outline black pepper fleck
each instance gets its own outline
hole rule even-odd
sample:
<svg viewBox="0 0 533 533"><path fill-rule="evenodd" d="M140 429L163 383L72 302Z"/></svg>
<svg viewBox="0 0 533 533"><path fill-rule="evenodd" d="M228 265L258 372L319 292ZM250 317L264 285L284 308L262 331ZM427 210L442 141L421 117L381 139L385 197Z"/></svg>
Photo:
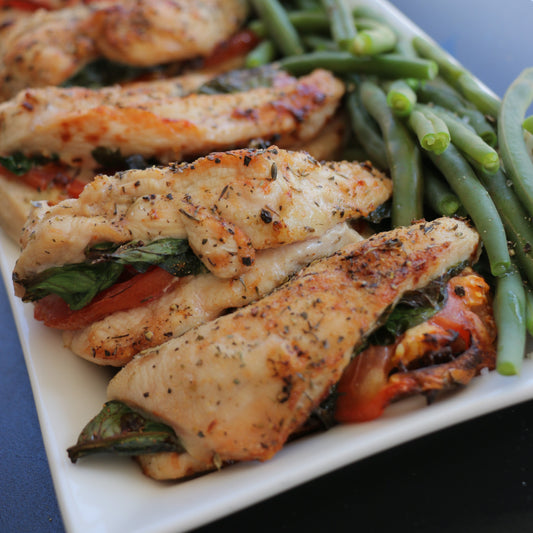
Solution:
<svg viewBox="0 0 533 533"><path fill-rule="evenodd" d="M261 211L260 216L262 221L267 224L272 222L272 213L268 210L263 208Z"/></svg>

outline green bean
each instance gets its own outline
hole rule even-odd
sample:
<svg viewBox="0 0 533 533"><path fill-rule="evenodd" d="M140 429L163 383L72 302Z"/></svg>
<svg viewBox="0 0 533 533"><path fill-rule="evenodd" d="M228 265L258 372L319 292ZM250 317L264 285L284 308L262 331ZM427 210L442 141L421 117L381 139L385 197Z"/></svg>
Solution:
<svg viewBox="0 0 533 533"><path fill-rule="evenodd" d="M280 66L295 75L305 74L317 68L325 68L337 74L361 74L380 75L386 78L402 78L433 79L437 74L437 67L434 62L418 58L408 58L395 54L383 54L365 57L356 57L348 52L318 51L292 57L286 57L280 60Z"/></svg>
<svg viewBox="0 0 533 533"><path fill-rule="evenodd" d="M457 87L461 93L483 113L496 118L499 112L501 104L500 100L481 85L479 81L477 81L473 75L465 71L456 81Z"/></svg>
<svg viewBox="0 0 533 533"><path fill-rule="evenodd" d="M372 163L381 170L388 169L388 164L385 145L378 127L375 121L361 104L358 91L353 89L347 96L347 105L353 131L359 143L364 149Z"/></svg>
<svg viewBox="0 0 533 533"><path fill-rule="evenodd" d="M437 84L435 80L430 83L421 84L417 88L417 97L421 102L434 104L449 110L455 113L462 118L466 119L468 123L489 146L495 147L497 143L497 136L495 130L482 113L478 109L473 107L460 95L452 88L443 84Z"/></svg>
<svg viewBox="0 0 533 533"><path fill-rule="evenodd" d="M533 290L529 287L525 287L526 303L526 329L530 335L533 335Z"/></svg>
<svg viewBox="0 0 533 533"><path fill-rule="evenodd" d="M465 108L461 110L458 110L457 114L461 117L466 120L467 124L471 126L486 144L494 148L498 145L498 140L496 132L492 125L487 120L484 114L477 109Z"/></svg>
<svg viewBox="0 0 533 533"><path fill-rule="evenodd" d="M464 68L451 56L437 44L419 36L415 36L412 41L414 47L416 51L421 57L433 60L437 63L440 75L452 85L464 72Z"/></svg>
<svg viewBox="0 0 533 533"><path fill-rule="evenodd" d="M509 87L504 95L498 121L498 133L500 152L506 172L511 179L521 200L531 216L533 212L533 163L526 147L522 125L527 110L533 99L533 66L524 70Z"/></svg>
<svg viewBox="0 0 533 533"><path fill-rule="evenodd" d="M285 55L301 55L304 51L298 33L289 18L287 12L278 0L252 0L252 4L266 28L268 34L279 49Z"/></svg>
<svg viewBox="0 0 533 533"><path fill-rule="evenodd" d="M420 85L417 91L417 95L420 101L424 103L432 103L451 110L463 109L469 105L467 101L454 89L438 77L436 80Z"/></svg>
<svg viewBox="0 0 533 533"><path fill-rule="evenodd" d="M451 85L455 88L481 111L494 117L497 117L500 105L499 100L495 97L476 80L472 74L437 44L429 41L419 36L414 36L413 41L414 47L421 57L434 60L438 64L439 74Z"/></svg>
<svg viewBox="0 0 533 533"><path fill-rule="evenodd" d="M488 255L492 274L496 276L501 276L509 271L511 264L507 243L506 234L498 212L488 192L482 185L468 163L453 144L450 144L447 150L439 155L430 152L426 152L430 158L446 179L468 213L481 237Z"/></svg>
<svg viewBox="0 0 533 533"><path fill-rule="evenodd" d="M472 129L450 112L443 108L436 106L431 107L432 112L445 122L450 132L453 144L477 163L486 171L492 173L496 172L500 166L499 156L495 149L489 145Z"/></svg>
<svg viewBox="0 0 533 533"><path fill-rule="evenodd" d="M319 8L320 6L319 0L296 0L295 2L297 7L302 10L311 10Z"/></svg>
<svg viewBox="0 0 533 533"><path fill-rule="evenodd" d="M460 208L461 204L456 194L450 188L446 181L440 178L434 170L425 164L423 171L424 183L424 197L426 204L428 204L434 212L442 216L450 217L456 214Z"/></svg>
<svg viewBox="0 0 533 533"><path fill-rule="evenodd" d="M329 20L324 10L320 8L312 10L295 10L287 11L287 15L289 20L300 35L311 35L330 36L331 32L331 28ZM254 33L260 37L264 37L268 35L264 22L259 19L255 19L250 22L248 26Z"/></svg>
<svg viewBox="0 0 533 533"><path fill-rule="evenodd" d="M398 40L395 32L387 25L376 21L372 19L357 19L356 22L357 33L352 42L351 46L348 50L358 55L373 55L392 51L395 47Z"/></svg>
<svg viewBox="0 0 533 533"><path fill-rule="evenodd" d="M331 35L341 50L351 51L357 32L353 17L346 1L344 0L320 0L324 9L330 25Z"/></svg>
<svg viewBox="0 0 533 533"><path fill-rule="evenodd" d="M417 100L416 94L409 84L406 80L401 79L399 80L395 80L385 86L387 91L387 103L396 116L408 116L411 112Z"/></svg>
<svg viewBox="0 0 533 533"><path fill-rule="evenodd" d="M393 182L393 196L391 214L393 226L408 225L422 217L422 183L420 153L406 128L394 115L387 105L385 93L374 83L368 80L361 83L360 90L361 102L380 127L385 144L388 164Z"/></svg>
<svg viewBox="0 0 533 533"><path fill-rule="evenodd" d="M254 68L271 63L275 59L276 55L276 50L274 45L272 41L268 39L264 39L252 50L248 53L245 59L245 64L246 68Z"/></svg>
<svg viewBox="0 0 533 533"><path fill-rule="evenodd" d="M519 265L522 272L533 286L533 226L530 218L511 186L507 177L502 170L490 175L478 168L476 174L494 202L504 225L507 236L511 243L515 260Z"/></svg>
<svg viewBox="0 0 533 533"><path fill-rule="evenodd" d="M496 368L497 372L503 375L514 375L520 372L525 351L526 335L526 297L522 279L516 270L512 269L509 273L496 279L496 288L493 306L498 335L497 340L497 353Z"/></svg>
<svg viewBox="0 0 533 533"><path fill-rule="evenodd" d="M334 51L338 50L337 44L333 40L329 38L318 35L311 34L309 35L303 35L301 38L304 45L309 49L313 51Z"/></svg>
<svg viewBox="0 0 533 533"><path fill-rule="evenodd" d="M436 115L428 108L424 106L417 105L409 116L408 123L410 127L416 135L422 148L427 151L431 151L439 155L446 150L450 141L450 135L446 123Z"/></svg>
<svg viewBox="0 0 533 533"><path fill-rule="evenodd" d="M417 55L411 42L411 38L406 36L404 32L399 31L384 17L382 13L367 5L358 5L353 8L352 13L356 21L356 26L359 30L357 23L358 20L372 20L388 27L394 34L396 39L395 52L408 57L416 57Z"/></svg>
<svg viewBox="0 0 533 533"><path fill-rule="evenodd" d="M523 129L524 129L530 133L533 134L533 115L531 115L524 119L524 120L522 123L522 125Z"/></svg>
<svg viewBox="0 0 533 533"><path fill-rule="evenodd" d="M330 27L329 22L322 9L317 10L297 11L291 11L287 13L291 23L300 33L305 34L309 33L318 34L325 34L329 35L330 31Z"/></svg>

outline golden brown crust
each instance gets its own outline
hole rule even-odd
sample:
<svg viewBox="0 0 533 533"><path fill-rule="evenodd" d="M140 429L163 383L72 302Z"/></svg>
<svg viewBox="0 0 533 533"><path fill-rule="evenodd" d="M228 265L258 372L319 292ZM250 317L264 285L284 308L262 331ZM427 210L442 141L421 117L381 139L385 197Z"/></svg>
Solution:
<svg viewBox="0 0 533 533"><path fill-rule="evenodd" d="M266 295L302 268L318 258L329 255L347 244L358 241L362 238L346 224L340 224L321 236L307 241L290 244L278 249L269 249L258 253L256 263L252 268L237 279L220 279L210 273L184 278L168 292L156 300L137 308L112 314L78 331L66 331L63 335L64 344L78 355L96 364L122 366L128 363L136 353L158 345L182 334L193 326L215 319L229 309L241 307Z"/></svg>
<svg viewBox="0 0 533 533"><path fill-rule="evenodd" d="M280 449L290 434L300 427L338 379L349 361L354 347L374 328L383 312L406 291L421 287L456 264L478 257L479 236L462 222L450 219L439 219L432 222L394 230L347 247L326 259L315 262L274 293L241 310L190 330L180 337L144 353L124 367L109 383L108 396L155 416L173 427L189 454L204 464L237 460L268 459Z"/></svg>
<svg viewBox="0 0 533 533"><path fill-rule="evenodd" d="M265 150L239 150L213 153L190 164L126 172L111 176L100 176L87 185L78 200L68 200L49 208L36 209L27 223L22 238L23 249L15 267L15 274L18 279L25 279L49 267L85 261L86 246L100 242L123 243L138 239L148 242L164 237L187 238L193 250L212 273L225 278L237 277L253 265L255 251L316 237L342 221L367 215L390 197L392 185L390 180L370 167L358 163L338 162L319 163L307 154L282 150L272 147ZM19 295L22 287L16 286Z"/></svg>
<svg viewBox="0 0 533 533"><path fill-rule="evenodd" d="M27 87L43 87L49 85L60 85L91 61L102 56L120 63L141 66L150 66L208 55L220 43L235 33L245 20L248 10L245 0L201 0L193 2L180 2L173 0L100 0L87 5L81 2L52 2L39 4L51 10L41 9L31 12L15 12L7 19L0 34L0 99L8 99Z"/></svg>
<svg viewBox="0 0 533 533"><path fill-rule="evenodd" d="M138 154L148 158L156 158L163 163L193 158L214 151L246 146L254 139L270 140L275 137L281 147L308 140L316 136L338 108L344 89L343 83L326 70L318 70L308 75L297 79L280 72L273 87L264 87L228 94L190 94L183 97L169 95L155 82L153 91L143 91L117 87L93 90L78 87L66 88L49 87L22 91L13 99L0 104L0 144L3 156L19 150L26 154L58 155L63 162L70 165L94 168L97 164L92 155L93 150L100 146L119 151L124 156Z"/></svg>

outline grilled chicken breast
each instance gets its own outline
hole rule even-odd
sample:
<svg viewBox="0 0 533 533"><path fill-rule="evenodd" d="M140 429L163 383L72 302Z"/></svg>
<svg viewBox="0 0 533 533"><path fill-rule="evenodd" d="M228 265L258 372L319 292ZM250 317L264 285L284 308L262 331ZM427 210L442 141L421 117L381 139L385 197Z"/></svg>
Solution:
<svg viewBox="0 0 533 533"><path fill-rule="evenodd" d="M439 219L432 222L400 228L345 247L328 258L316 261L270 295L240 310L194 328L156 348L145 351L122 369L110 382L107 396L154 416L173 427L187 452L183 454L167 454L140 458L147 474L164 479L177 478L213 468L227 462L270 458L281 448L289 436L298 429L329 392L349 362L354 349L376 326L382 314L406 292L423 286L458 263L476 259L480 237L461 220Z"/></svg>
<svg viewBox="0 0 533 533"><path fill-rule="evenodd" d="M0 166L0 226L18 244L22 228L28 217L34 202L46 202L55 203L68 197L65 190L65 172L44 186L35 187L30 180L25 181L26 177L13 174ZM99 90L104 95L108 93L118 102L120 98L129 99L139 95L139 102L144 98L172 98L181 97L195 91L218 74L228 63L168 78L131 82L121 87L106 88ZM320 139L313 139L306 149L318 159L336 159L343 141L343 128L336 117L324 129L320 134ZM94 179L95 173L93 160L91 168L74 167L68 172L69 176L85 184ZM307 145L301 145L302 150ZM40 170L37 166L36 171Z"/></svg>
<svg viewBox="0 0 533 533"><path fill-rule="evenodd" d="M55 202L64 199L61 188L51 188L44 190L38 190L19 181L2 176L0 172L0 225L2 229L15 243L19 242L20 237L23 226L26 221L31 210L33 203L38 202Z"/></svg>
<svg viewBox="0 0 533 533"><path fill-rule="evenodd" d="M97 50L91 34L91 9L86 6L75 7L53 11L39 10L27 15L17 17L12 24L0 34L0 101L13 97L18 91L28 87L52 85L58 85L70 77L89 62L97 57Z"/></svg>
<svg viewBox="0 0 533 533"><path fill-rule="evenodd" d="M235 32L243 23L248 12L248 2L244 0L196 0L192 1L164 0L129 0L119 2L113 1L99 9L97 15L98 35L96 39L99 52L107 58L124 63L141 66L148 66L201 56L207 56L217 45Z"/></svg>
<svg viewBox="0 0 533 533"><path fill-rule="evenodd" d="M313 138L335 113L344 91L344 84L327 71L319 70L299 79L280 73L273 87L263 87L231 94L191 94L184 97L169 97L159 89L154 92L128 91L118 87L96 91L82 88L48 88L23 91L14 99L0 105L0 145L3 156L20 150L25 154L59 155L60 160L72 166L97 167L92 152L97 146L119 151L124 156L139 154L147 158L157 158L160 162L180 161L187 157L205 154L211 151L246 146L251 140L261 138L268 140L275 137L280 146L288 146Z"/></svg>
<svg viewBox="0 0 533 533"><path fill-rule="evenodd" d="M41 87L61 84L92 60L101 56L122 63L143 66L149 66L207 55L220 43L233 34L242 24L247 14L247 2L241 0L204 0L181 2L174 0L98 0L86 5L80 1L62 9L46 10L42 9L22 15L11 16L9 27L0 33L0 99L9 99L19 91L28 87Z"/></svg>
<svg viewBox="0 0 533 533"><path fill-rule="evenodd" d="M344 220L367 215L391 196L391 181L371 167L357 163L341 162L319 163L306 153L291 152L271 147L264 150L247 149L213 153L192 163L120 173L114 176L100 176L87 185L78 199L66 200L52 207L42 206L36 209L25 228L21 239L22 249L14 270L14 277L19 283L50 267L85 261L86 247L101 242L123 243L137 239L147 243L162 237L187 238L192 249L210 271L222 278L238 277L253 265L256 251L316 237ZM24 296L23 286L16 282L18 296Z"/></svg>
<svg viewBox="0 0 533 533"><path fill-rule="evenodd" d="M0 226L14 242L18 243L20 238L23 227L26 222L34 204L38 202L46 202L54 204L68 197L62 179L43 188L37 188L23 183L18 176L4 176L0 170ZM346 124L343 117L336 116L328 122L316 137L307 142L291 147L291 150L303 150L319 161L340 159L345 140ZM95 175L94 171L86 171L75 169L71 174L82 183L87 183L92 180ZM184 86L176 83L169 84L166 80L160 83L162 91L180 91ZM191 77L187 76L188 81L192 81ZM142 90L141 86L134 89Z"/></svg>
<svg viewBox="0 0 533 533"><path fill-rule="evenodd" d="M345 223L341 223L318 238L286 245L282 247L258 252L254 266L237 279L221 279L209 273L183 278L169 291L160 298L132 310L114 313L80 330L65 331L63 335L64 344L75 353L92 362L103 365L124 366L140 351L161 344L170 338L179 336L192 327L216 318L229 309L241 307L264 296L314 260L331 254L345 245L360 241L362 237Z"/></svg>

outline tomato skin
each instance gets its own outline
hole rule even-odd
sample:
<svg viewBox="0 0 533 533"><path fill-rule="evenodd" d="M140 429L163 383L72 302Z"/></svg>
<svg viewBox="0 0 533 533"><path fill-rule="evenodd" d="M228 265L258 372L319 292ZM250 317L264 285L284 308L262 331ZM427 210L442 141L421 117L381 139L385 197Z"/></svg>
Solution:
<svg viewBox="0 0 533 533"><path fill-rule="evenodd" d="M74 179L69 182L66 187L66 191L68 198L78 198L81 193L85 187L86 183L81 181L82 180Z"/></svg>
<svg viewBox="0 0 533 533"><path fill-rule="evenodd" d="M250 51L259 43L260 39L252 30L245 29L238 32L222 43L218 45L212 53L203 60L203 68L214 67L226 61L245 54Z"/></svg>
<svg viewBox="0 0 533 533"><path fill-rule="evenodd" d="M384 410L393 400L412 394L416 386L416 378L412 379L396 380L390 377L393 370L397 369L396 364L392 362L395 350L403 336L399 336L395 343L387 346L370 346L355 357L345 369L337 386L338 397L335 412L335 419L339 422L344 423L368 421L380 417ZM457 276L448 283L447 298L445 306L428 320L428 324L434 324L444 330L458 335L450 346L456 353L464 352L472 346L473 340L479 345L486 341L480 336L492 324L482 318L482 309L478 309L474 296L477 288L475 276L463 277ZM454 291L458 284L462 285L461 289L466 290L466 295Z"/></svg>
<svg viewBox="0 0 533 533"><path fill-rule="evenodd" d="M0 174L8 179L20 182L38 191L45 191L51 187L55 187L64 192L64 196L70 198L77 198L85 186L85 182L82 181L69 175L69 168L65 165L55 162L51 162L43 165L36 166L32 168L27 172L19 176L11 172L4 167L0 165Z"/></svg>
<svg viewBox="0 0 533 533"><path fill-rule="evenodd" d="M389 363L393 353L393 346L371 346L353 359L344 372L337 386L338 397L335 414L335 419L339 422L343 423L368 421L379 417L388 403L392 392L387 386L389 367Z"/></svg>
<svg viewBox="0 0 533 533"><path fill-rule="evenodd" d="M0 0L0 9L17 9L23 11L35 11L44 7L40 3L35 1L29 0Z"/></svg>
<svg viewBox="0 0 533 533"><path fill-rule="evenodd" d="M116 284L100 293L84 308L75 311L71 310L65 301L57 295L52 294L43 298L35 303L34 310L34 318L42 322L48 327L65 330L74 330L83 328L115 312L128 310L140 306L158 298L183 278L178 278L158 267L154 267L145 273L138 274L127 280Z"/></svg>

